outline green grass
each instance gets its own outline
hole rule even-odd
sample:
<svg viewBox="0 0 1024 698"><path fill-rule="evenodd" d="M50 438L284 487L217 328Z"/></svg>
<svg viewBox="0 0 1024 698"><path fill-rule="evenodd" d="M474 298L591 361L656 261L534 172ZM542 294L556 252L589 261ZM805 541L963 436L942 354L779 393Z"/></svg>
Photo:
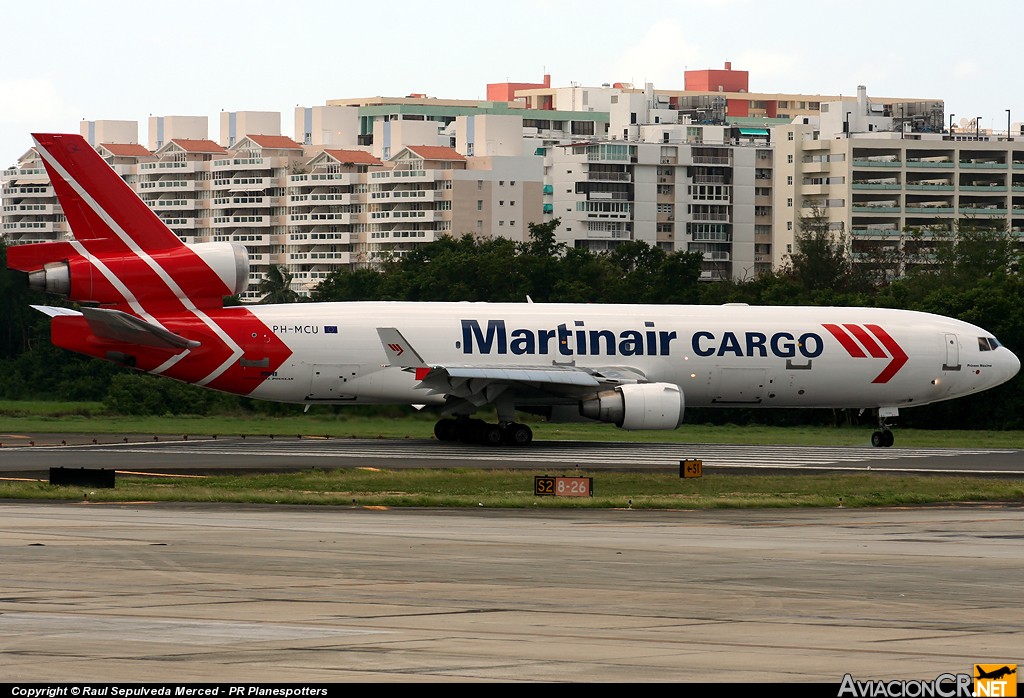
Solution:
<svg viewBox="0 0 1024 698"><path fill-rule="evenodd" d="M0 482L0 498L55 499L65 500L222 502L400 507L583 508L684 509L731 508L895 506L953 502L1024 502L1024 480L943 476L898 476L875 473L811 475L708 475L698 480L680 480L674 467L662 473L588 473L596 480L593 499L533 497L534 474L589 474L549 472L437 469L392 471L358 468L240 476L157 478L120 476L114 490L90 490L79 487L54 487L44 482ZM290 435L377 438L430 438L435 417L423 413L401 417L367 416L358 410L333 412L322 408L309 414L277 416L239 414L196 417L125 417L106 414L101 403L0 401L0 434L57 433L163 435ZM867 446L872 427L782 427L684 424L678 431L624 432L608 425L531 423L537 440L551 440ZM934 431L897 429L897 446L1024 448L1024 432Z"/></svg>
<svg viewBox="0 0 1024 698"><path fill-rule="evenodd" d="M421 413L400 416L366 416L358 408L334 412L328 408L315 408L308 413L277 416L254 414L137 417L107 414L99 402L0 401L0 434L62 433L82 434L199 435L289 435L372 438L431 438L435 415ZM860 446L870 444L871 426L842 427L798 426L790 427L684 424L677 430L628 432L607 425L578 423L552 424L537 420L529 422L537 440L612 441L658 443L704 443ZM1024 448L1024 432L902 429L896 426L896 445L902 447L955 447Z"/></svg>
<svg viewBox="0 0 1024 698"><path fill-rule="evenodd" d="M878 474L847 474L780 476L710 475L698 480L680 480L674 469L663 473L633 473L525 471L488 471L472 469L420 470L343 469L326 471L316 469L297 473L179 478L118 477L117 487L110 490L52 486L42 482L0 482L0 498L142 502L147 501L220 502L352 506L417 507L703 509L716 508L855 507L914 505L956 502L1024 502L1024 481L982 478L901 476ZM533 476L537 474L582 474L594 477L594 498L534 497Z"/></svg>

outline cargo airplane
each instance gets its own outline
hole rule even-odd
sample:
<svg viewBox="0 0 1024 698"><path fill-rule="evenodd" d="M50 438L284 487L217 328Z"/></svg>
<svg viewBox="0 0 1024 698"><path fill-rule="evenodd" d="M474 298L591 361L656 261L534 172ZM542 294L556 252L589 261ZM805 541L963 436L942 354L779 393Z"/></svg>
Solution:
<svg viewBox="0 0 1024 698"><path fill-rule="evenodd" d="M78 309L38 306L51 317L52 343L67 349L208 388L265 400L304 404L411 404L434 408L443 415L434 428L437 439L524 446L533 440L530 428L516 421L516 411L545 415L552 420L593 420L632 430L676 428L682 423L685 405L722 407L853 408L876 411L879 425L871 443L885 448L894 442L888 421L906 408L973 394L1008 381L1019 371L1019 359L984 329L955 319L905 310L867 308L485 303L340 302L223 307L223 296L243 292L249 281L249 261L243 245L226 242L184 244L80 136L43 134L33 136L75 239L17 246L8 249L8 266L28 273L30 286L76 301ZM471 417L485 405L496 408L497 424Z"/></svg>

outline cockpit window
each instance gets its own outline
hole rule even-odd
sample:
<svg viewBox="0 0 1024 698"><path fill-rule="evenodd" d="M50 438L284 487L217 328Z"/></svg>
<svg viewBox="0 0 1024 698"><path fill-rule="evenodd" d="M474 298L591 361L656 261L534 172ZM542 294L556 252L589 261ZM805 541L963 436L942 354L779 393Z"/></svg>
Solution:
<svg viewBox="0 0 1024 698"><path fill-rule="evenodd" d="M1000 342L996 338L990 337L978 337L979 351L991 351L1001 346Z"/></svg>

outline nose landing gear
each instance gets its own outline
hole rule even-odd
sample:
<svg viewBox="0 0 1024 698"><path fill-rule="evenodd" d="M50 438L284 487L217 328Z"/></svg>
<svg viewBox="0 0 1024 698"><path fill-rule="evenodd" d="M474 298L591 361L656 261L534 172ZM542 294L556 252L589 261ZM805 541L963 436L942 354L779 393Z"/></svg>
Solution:
<svg viewBox="0 0 1024 698"><path fill-rule="evenodd" d="M894 442L894 436L888 423L889 418L894 418L898 416L898 408L883 408L878 408L878 429L872 435L871 440L872 446L876 447L887 448L893 446Z"/></svg>

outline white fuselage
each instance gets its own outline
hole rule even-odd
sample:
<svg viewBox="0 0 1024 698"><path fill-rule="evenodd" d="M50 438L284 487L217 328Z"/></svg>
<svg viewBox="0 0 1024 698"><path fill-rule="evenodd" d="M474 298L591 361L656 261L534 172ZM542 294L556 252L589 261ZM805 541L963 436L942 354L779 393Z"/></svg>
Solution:
<svg viewBox="0 0 1024 698"><path fill-rule="evenodd" d="M388 363L377 329L396 327L429 366L545 367L565 365L598 370L622 368L642 375L648 381L679 385L689 406L812 407L852 408L907 407L958 397L998 385L1015 375L1021 365L1013 353L993 341L985 330L957 320L919 312L871 308L537 304L358 302L248 307L293 353L251 396L285 402L439 404L444 398L421 387L414 373Z"/></svg>

